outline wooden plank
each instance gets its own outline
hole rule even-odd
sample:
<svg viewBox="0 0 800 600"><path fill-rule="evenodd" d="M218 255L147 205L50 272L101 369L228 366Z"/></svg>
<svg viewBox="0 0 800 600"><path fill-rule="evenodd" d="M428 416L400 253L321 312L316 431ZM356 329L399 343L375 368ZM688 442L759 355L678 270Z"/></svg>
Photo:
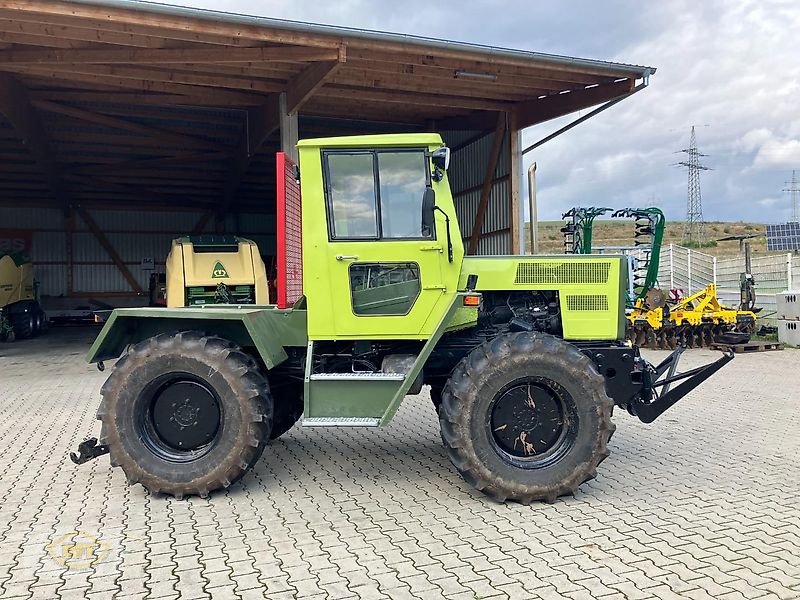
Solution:
<svg viewBox="0 0 800 600"><path fill-rule="evenodd" d="M2 8L15 15L18 19L38 22L75 24L80 23L106 31L127 31L143 34L159 35L181 40L238 45L247 41L256 41L322 47L330 47L331 36L317 35L261 26L227 22L211 15L205 18L173 15L155 11L126 9L110 6L96 6L66 2L31 0L3 0Z"/></svg>
<svg viewBox="0 0 800 600"><path fill-rule="evenodd" d="M185 85L232 89L251 92L268 93L285 90L285 83L243 77L224 76L210 72L205 73L185 71L178 69L164 69L149 67L110 65L69 65L63 64L41 65L33 65L1 64L0 70L38 74L50 74L87 75L117 79L129 79L145 82L148 86L154 83L177 84L174 89L178 90Z"/></svg>
<svg viewBox="0 0 800 600"><path fill-rule="evenodd" d="M198 100L186 95L158 93L144 93L117 91L113 90L105 91L76 91L53 88L31 90L30 95L34 98L54 101L73 102L128 104L151 106L197 106L201 104ZM258 97L253 97L243 102L239 101L233 102L228 98L206 98L202 103L203 106L212 107L246 106L257 103Z"/></svg>
<svg viewBox="0 0 800 600"><path fill-rule="evenodd" d="M17 33L0 30L0 39L5 45L9 44L16 45L23 45L56 48L78 48L86 46L85 42L47 36L30 35L22 33Z"/></svg>
<svg viewBox="0 0 800 600"><path fill-rule="evenodd" d="M163 38L141 36L123 32L104 31L93 28L63 26L51 23L37 23L27 22L18 18L19 13L0 13L10 18L0 19L0 31L15 35L35 36L42 41L36 45L49 46L48 39L58 44L58 40L77 42L103 43L124 46L152 48L163 48L171 42Z"/></svg>
<svg viewBox="0 0 800 600"><path fill-rule="evenodd" d="M324 83L333 76L345 61L344 48L341 48L337 60L320 62L311 65L290 80L286 89L286 112L290 115L296 114L299 110Z"/></svg>
<svg viewBox="0 0 800 600"><path fill-rule="evenodd" d="M626 80L571 92L567 94L556 94L539 99L521 102L514 107L515 119L521 129L611 100L630 93L636 84L633 79Z"/></svg>
<svg viewBox="0 0 800 600"><path fill-rule="evenodd" d="M75 212L83 219L87 226L99 243L105 250L128 283L133 291L140 295L144 295L144 290L135 278L128 267L116 251L111 243L88 212L82 207L75 207Z"/></svg>
<svg viewBox="0 0 800 600"><path fill-rule="evenodd" d="M630 74L616 72L612 69L601 74L585 69L563 65L559 66L538 62L533 59L527 60L522 64L498 62L490 57L464 57L456 58L448 57L438 52L426 52L420 49L407 48L401 52L392 52L380 51L373 48L368 49L355 44L349 44L348 56L355 65L382 70L380 65L401 64L406 70L429 69L438 69L448 71L452 76L458 70L496 74L499 80L503 78L529 80L531 85L541 85L548 88L559 89L573 88L575 84L584 85L609 83L621 77L626 77ZM368 63L374 63L374 68ZM390 70L394 67L388 66Z"/></svg>
<svg viewBox="0 0 800 600"><path fill-rule="evenodd" d="M452 78L446 79L409 75L400 76L361 71L352 68L348 65L333 77L329 83L333 84L384 90L400 90L408 92L433 93L441 92L442 94L500 101L521 101L543 94L547 90L534 90L527 88L512 89L507 87L494 86L492 81L473 81L457 80Z"/></svg>
<svg viewBox="0 0 800 600"><path fill-rule="evenodd" d="M730 349L736 353L761 352L768 351L778 351L784 349L784 344L782 343L755 341L749 341L751 342L736 344L729 344L715 343L710 346L711 349L720 350L726 350Z"/></svg>
<svg viewBox="0 0 800 600"><path fill-rule="evenodd" d="M109 49L104 48L61 50L13 50L0 54L0 64L151 64L167 64L200 63L206 64L287 62L296 63L323 61L340 61L340 51L339 47L323 48L310 48L299 46L274 46L264 47L227 48L223 51L217 48L178 48L144 49L135 48Z"/></svg>
<svg viewBox="0 0 800 600"><path fill-rule="evenodd" d="M438 107L452 107L479 110L508 110L513 106L511 102L460 96L448 93L444 94L417 92L408 92L404 90L383 90L335 84L327 84L325 88L325 96L333 98L364 100L393 104L433 106ZM446 93L452 91L445 89Z"/></svg>
<svg viewBox="0 0 800 600"><path fill-rule="evenodd" d="M480 241L481 233L493 183L494 177L502 148L502 144L506 128L506 123L507 113L501 112L497 114L493 143L488 159L487 167L478 207L475 216L467 253L471 255L476 254L479 241Z"/></svg>
<svg viewBox="0 0 800 600"><path fill-rule="evenodd" d="M263 95L246 93L200 86L114 76L58 71L49 71L44 68L36 67L24 67L24 73L34 75L42 79L50 79L72 83L79 82L97 83L118 88L134 90L143 94L139 99L142 103L147 101L146 95L151 93L171 95L169 103L199 106L253 106L263 103L264 99ZM158 97L154 102L163 102L163 98ZM15 66L8 66L7 70L16 70Z"/></svg>
<svg viewBox="0 0 800 600"><path fill-rule="evenodd" d="M40 167L46 183L57 202L66 210L70 203L70 198L65 186L62 175L59 169L46 132L25 90L14 77L4 73L0 73L0 113L4 114Z"/></svg>

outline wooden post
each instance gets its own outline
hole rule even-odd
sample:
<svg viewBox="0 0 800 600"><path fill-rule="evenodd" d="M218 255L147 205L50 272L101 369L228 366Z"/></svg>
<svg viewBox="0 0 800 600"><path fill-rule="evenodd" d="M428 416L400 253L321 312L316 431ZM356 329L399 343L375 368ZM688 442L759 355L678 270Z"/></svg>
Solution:
<svg viewBox="0 0 800 600"><path fill-rule="evenodd" d="M287 93L281 93L279 99L280 126L281 146L281 151L285 153L293 162L297 163L297 145L299 136L298 121L298 112L289 113L287 109Z"/></svg>
<svg viewBox="0 0 800 600"><path fill-rule="evenodd" d="M517 255L522 253L522 242L521 237L524 210L521 214L520 192L521 188L521 178L523 173L522 164L522 153L521 132L518 127L516 118L513 111L509 117L510 173L509 215L510 221L510 245L511 254Z"/></svg>

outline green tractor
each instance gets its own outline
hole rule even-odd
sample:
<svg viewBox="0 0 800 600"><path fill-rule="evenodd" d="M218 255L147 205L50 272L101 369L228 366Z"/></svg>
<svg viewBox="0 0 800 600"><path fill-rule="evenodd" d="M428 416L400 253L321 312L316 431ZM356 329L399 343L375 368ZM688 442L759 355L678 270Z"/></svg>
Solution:
<svg viewBox="0 0 800 600"><path fill-rule="evenodd" d="M101 392L101 438L85 440L71 457L77 464L109 452L112 466L121 466L130 483L140 483L152 493L204 496L234 483L255 464L270 441L288 431L302 417L303 427L380 427L391 422L404 398L429 385L447 455L466 481L497 501L554 501L595 476L597 466L608 456L614 405L622 407L649 423L733 358L729 352L707 366L676 375L677 352L655 367L641 357L637 348L624 342L628 264L622 256L465 256L447 173L450 153L437 134L406 134L304 140L299 143L299 171L283 153L278 155L277 241L278 301L276 305L208 304L183 308L120 309L113 312L87 356L102 369L104 361L118 359Z"/></svg>

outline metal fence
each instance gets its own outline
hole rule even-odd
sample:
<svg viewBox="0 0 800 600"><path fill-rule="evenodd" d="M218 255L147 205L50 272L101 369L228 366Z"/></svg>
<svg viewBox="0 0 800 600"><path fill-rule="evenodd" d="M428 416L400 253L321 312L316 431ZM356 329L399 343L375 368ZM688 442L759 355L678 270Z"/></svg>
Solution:
<svg viewBox="0 0 800 600"><path fill-rule="evenodd" d="M667 247L662 249L659 272L659 285L663 288L674 289L682 289L685 295L696 293L711 283L716 283L719 300L726 304L738 305L740 296L740 277L745 271L745 260L743 256L727 258L718 258L702 252L671 244ZM751 258L751 271L756 283L757 305L763 308L760 316L769 321L774 318L776 293L800 287L800 257L789 254L777 254Z"/></svg>

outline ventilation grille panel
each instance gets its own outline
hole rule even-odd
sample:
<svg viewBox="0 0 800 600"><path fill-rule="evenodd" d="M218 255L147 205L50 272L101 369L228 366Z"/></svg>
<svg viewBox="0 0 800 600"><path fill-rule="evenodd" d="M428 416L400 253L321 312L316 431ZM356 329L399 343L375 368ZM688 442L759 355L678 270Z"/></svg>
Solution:
<svg viewBox="0 0 800 600"><path fill-rule="evenodd" d="M610 263L593 261L589 262L567 261L560 263L522 262L518 264L515 280L515 284L603 284L608 283Z"/></svg>
<svg viewBox="0 0 800 600"><path fill-rule="evenodd" d="M609 307L608 301L608 297L604 295L567 295L566 297L568 310L573 311L608 311Z"/></svg>

